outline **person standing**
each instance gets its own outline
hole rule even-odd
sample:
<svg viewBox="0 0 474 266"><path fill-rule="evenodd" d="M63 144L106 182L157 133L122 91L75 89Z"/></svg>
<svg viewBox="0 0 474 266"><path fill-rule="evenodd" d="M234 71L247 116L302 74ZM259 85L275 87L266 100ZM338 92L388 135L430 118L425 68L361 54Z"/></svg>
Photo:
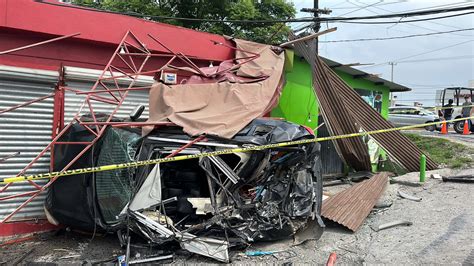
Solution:
<svg viewBox="0 0 474 266"><path fill-rule="evenodd" d="M465 101L462 105L462 116L463 118L470 117L474 111L474 109L470 100L469 102L469 98L470 97L466 96L464 97ZM470 119L468 119L468 124L470 130L472 126L472 123Z"/></svg>
<svg viewBox="0 0 474 266"><path fill-rule="evenodd" d="M444 120L450 120L452 119L452 115L454 110L453 107L453 103L454 103L453 99L449 99L448 102L448 104L442 106L443 108L442 112ZM448 121L447 126L449 128L450 123Z"/></svg>

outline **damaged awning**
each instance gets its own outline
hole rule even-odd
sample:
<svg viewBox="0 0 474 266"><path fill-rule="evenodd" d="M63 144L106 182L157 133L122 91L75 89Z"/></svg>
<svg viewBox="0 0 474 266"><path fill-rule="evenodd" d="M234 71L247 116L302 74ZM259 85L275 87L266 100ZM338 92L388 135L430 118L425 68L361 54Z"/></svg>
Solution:
<svg viewBox="0 0 474 266"><path fill-rule="evenodd" d="M236 47L235 57L237 61L230 63L226 61L217 67L201 68L202 72L207 73L208 77L196 75L190 78L182 84L176 85L168 85L161 83L155 83L150 90L149 105L150 115L149 122L171 121L177 125L183 127L184 131L190 135L209 134L227 138L232 137L254 119L262 116L270 111L278 101L280 91L283 85L283 76L284 56L283 51L279 48L243 40L235 39ZM149 133L152 128L145 128L144 132ZM235 64L241 64L238 68Z"/></svg>

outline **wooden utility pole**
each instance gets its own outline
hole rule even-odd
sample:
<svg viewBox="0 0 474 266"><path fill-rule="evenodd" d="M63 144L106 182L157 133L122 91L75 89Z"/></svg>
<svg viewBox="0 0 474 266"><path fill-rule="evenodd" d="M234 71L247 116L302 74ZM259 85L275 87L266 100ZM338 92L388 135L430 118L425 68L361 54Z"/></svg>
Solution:
<svg viewBox="0 0 474 266"><path fill-rule="evenodd" d="M314 7L313 5L314 11L314 16L315 18L319 18L319 0L314 0ZM320 23L318 19L314 24L314 32L319 32L320 28ZM316 37L315 40L315 54L317 55L319 51L318 46L318 37Z"/></svg>

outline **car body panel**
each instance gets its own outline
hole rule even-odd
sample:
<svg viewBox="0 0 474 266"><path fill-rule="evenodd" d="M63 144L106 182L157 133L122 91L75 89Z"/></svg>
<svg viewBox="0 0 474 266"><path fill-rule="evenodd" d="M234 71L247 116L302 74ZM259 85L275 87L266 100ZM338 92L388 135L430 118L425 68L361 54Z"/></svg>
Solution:
<svg viewBox="0 0 474 266"><path fill-rule="evenodd" d="M439 117L434 113L419 107L405 106L398 106L394 107L389 107L389 114L388 119L393 125L398 127L403 126L408 126L413 125L424 124L430 122L438 121Z"/></svg>

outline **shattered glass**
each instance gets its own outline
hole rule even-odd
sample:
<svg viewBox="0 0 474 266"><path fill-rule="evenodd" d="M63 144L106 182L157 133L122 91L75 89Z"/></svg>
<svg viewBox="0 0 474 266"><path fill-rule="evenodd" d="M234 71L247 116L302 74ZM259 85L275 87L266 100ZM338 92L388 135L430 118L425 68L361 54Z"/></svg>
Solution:
<svg viewBox="0 0 474 266"><path fill-rule="evenodd" d="M131 199L131 181L135 172L135 168L125 168L116 170L96 172L95 176L96 196L104 222L109 224L117 222L117 216ZM131 162L133 161L137 150L140 137L137 133L121 129L109 128L102 139L103 143L97 161L97 166Z"/></svg>

